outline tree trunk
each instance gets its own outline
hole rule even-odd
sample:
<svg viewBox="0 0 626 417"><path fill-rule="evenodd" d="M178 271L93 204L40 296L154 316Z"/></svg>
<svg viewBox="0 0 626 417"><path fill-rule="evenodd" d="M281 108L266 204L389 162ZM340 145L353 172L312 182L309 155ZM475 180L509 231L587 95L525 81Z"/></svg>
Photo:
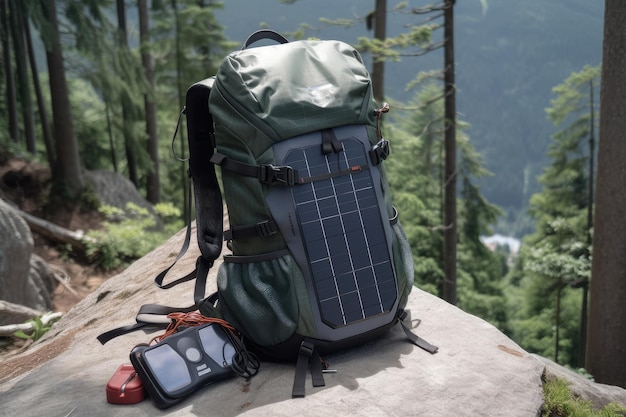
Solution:
<svg viewBox="0 0 626 417"><path fill-rule="evenodd" d="M380 107L384 100L384 72L385 62L382 60L377 60L375 56L374 59L372 74L372 86L374 98ZM386 37L386 14L387 0L376 0L376 4L374 20L374 38L383 41Z"/></svg>
<svg viewBox="0 0 626 417"><path fill-rule="evenodd" d="M28 82L27 55L24 40L24 33L25 29L22 24L21 11L20 6L17 1L13 0L9 2L10 19L9 19L14 46L16 67L18 82L18 89L22 113L22 119L25 137L25 143L27 151L34 154L36 149L33 109L29 80Z"/></svg>
<svg viewBox="0 0 626 417"><path fill-rule="evenodd" d="M19 121L17 107L16 91L13 68L11 64L10 31L9 33L9 19L7 11L8 0L0 0L0 29L2 37L2 42L4 69L6 80L9 135L14 142L18 143L20 138L19 131Z"/></svg>
<svg viewBox="0 0 626 417"><path fill-rule="evenodd" d="M144 96L145 117L146 123L146 130L148 137L147 149L152 163L152 169L148 172L147 179L147 200L153 204L159 203L160 199L159 161L158 148L157 121L156 105L153 99L154 85L154 70L152 57L149 46L150 42L149 29L149 18L147 4L147 0L138 0L137 4L139 13L139 25L142 63L145 71L146 77L150 90Z"/></svg>
<svg viewBox="0 0 626 417"><path fill-rule="evenodd" d="M28 18L26 12L22 9L22 17L26 43L30 65L32 78L34 87L42 132L48 163L51 169L54 170L56 166L56 158L52 136L48 119L47 112L42 92L39 78L39 74L35 57L30 27L28 23ZM53 171L52 173L53 177L55 174ZM25 7L23 3L21 7Z"/></svg>
<svg viewBox="0 0 626 417"><path fill-rule="evenodd" d="M626 3L622 0L606 0L605 7L600 117L596 194L596 208L594 216L592 275L590 293L590 309L586 363L587 370L594 376L596 382L626 387L626 367L623 362L626 355L626 220L624 213L626 202L626 143L623 136L626 129L626 73L626 31Z"/></svg>
<svg viewBox="0 0 626 417"><path fill-rule="evenodd" d="M179 108L184 108L184 92L182 84L182 54L180 30L180 17L177 2L177 0L171 0L171 5L174 11L174 29L175 43L177 94L179 101ZM189 205L189 188L187 185L187 181L189 181L185 164L180 164L180 173L181 187L184 208L183 211L183 217L186 224L190 221L191 208ZM180 133L180 158L185 158L186 140L184 134L184 129L182 129Z"/></svg>
<svg viewBox="0 0 626 417"><path fill-rule="evenodd" d="M444 59L445 75L444 73L445 93L445 131L444 135L445 157L444 210L444 270L443 299L454 305L457 301L457 274L456 269L457 235L456 190L456 115L455 90L454 29L453 13L454 7L454 0L447 0L444 13L444 36L445 42Z"/></svg>
<svg viewBox="0 0 626 417"><path fill-rule="evenodd" d="M123 129L126 156L127 158L129 180L137 187L139 183L137 168L137 162L135 154L135 150L133 144L133 130L132 121L130 117L130 108L131 104L129 98L127 97L128 91L124 91L122 94L122 107ZM118 22L119 38L120 48L127 48L127 41L126 18L124 0L116 0Z"/></svg>
<svg viewBox="0 0 626 417"><path fill-rule="evenodd" d="M56 162L54 182L65 187L69 197L76 197L82 190L84 184L72 117L62 49L59 36L56 1L40 0L45 16L52 27L49 35L49 47L46 53L48 66L50 91L53 115L54 137L57 160Z"/></svg>

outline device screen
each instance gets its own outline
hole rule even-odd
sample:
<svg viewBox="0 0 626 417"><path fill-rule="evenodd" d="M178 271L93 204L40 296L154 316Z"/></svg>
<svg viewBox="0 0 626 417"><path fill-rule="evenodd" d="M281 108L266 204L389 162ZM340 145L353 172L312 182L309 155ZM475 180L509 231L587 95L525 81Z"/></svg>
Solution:
<svg viewBox="0 0 626 417"><path fill-rule="evenodd" d="M175 392L191 383L191 377L184 359L176 353L174 349L168 345L164 344L144 352L144 357L147 364L161 387L169 393Z"/></svg>
<svg viewBox="0 0 626 417"><path fill-rule="evenodd" d="M232 364L232 359L236 352L234 348L230 343L227 338L222 332L218 333L213 326L208 326L197 331L206 354L214 360L219 365L223 367Z"/></svg>

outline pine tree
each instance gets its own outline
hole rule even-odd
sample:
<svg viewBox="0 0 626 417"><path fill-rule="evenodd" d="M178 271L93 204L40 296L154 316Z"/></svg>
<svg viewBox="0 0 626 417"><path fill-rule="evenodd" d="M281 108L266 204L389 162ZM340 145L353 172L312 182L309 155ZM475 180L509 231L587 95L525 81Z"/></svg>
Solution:
<svg viewBox="0 0 626 417"><path fill-rule="evenodd" d="M386 162L390 184L393 194L395 204L413 252L416 281L420 287L434 294L440 295L443 276L442 260L443 238L441 231L443 227L442 206L442 180L443 153L441 137L443 131L442 102L431 99L440 95L440 87L431 83L420 90L409 104L410 115L406 112L402 118L393 114L394 107L392 103L390 115L394 116L394 122L385 124L386 136L390 139L392 153Z"/></svg>
<svg viewBox="0 0 626 417"><path fill-rule="evenodd" d="M144 94L144 102L147 140L147 149L152 163L147 176L147 190L146 194L148 201L156 205L160 200L160 180L159 176L160 168L158 145L157 120L157 114L155 96L154 69L150 38L150 22L147 4L147 0L138 0L137 5L139 17L140 44L142 63L144 68L148 90Z"/></svg>
<svg viewBox="0 0 626 417"><path fill-rule="evenodd" d="M435 294L441 295L444 276L442 264L443 232L445 225L442 213L444 180L443 173L443 103L437 98L441 96L441 89L437 84L429 83L422 88L411 103L402 110L410 112L385 125L386 135L390 141L392 152L386 163L387 170L395 204L413 252L416 282L419 287ZM484 199L475 183L476 179L488 174L464 131L469 126L459 122L459 172L461 195L459 202L459 244L458 248L459 304L466 311L476 314L502 328L506 327L507 320L504 296L500 281L507 271L503 255L490 252L480 241L480 237L490 233L489 226L494 223L501 211Z"/></svg>
<svg viewBox="0 0 626 417"><path fill-rule="evenodd" d="M539 179L543 187L542 191L532 196L529 210L536 222L536 231L525 239L523 248L516 266L521 291L524 297L523 308L518 311L513 331L524 347L572 366L577 366L580 346L581 318L586 316L586 312L581 312L581 298L577 288L588 279L590 270L590 250L588 217L590 181L589 160L594 157L588 151L588 141L592 136L591 127L596 125L590 119L596 114L589 100L590 86L597 83L600 71L599 67L585 67L581 71L571 74L564 82L553 89L555 96L546 112L559 130L552 136L553 141L548 152L551 162Z"/></svg>
<svg viewBox="0 0 626 417"><path fill-rule="evenodd" d="M25 42L25 32L28 28L23 24L26 20L23 15L23 5L15 0L9 0L8 4L10 29L14 47L17 79L17 89L22 116L22 123L24 131L26 149L32 154L36 153L36 148L34 118L31 89L30 83L28 79L28 57L27 48Z"/></svg>
<svg viewBox="0 0 626 417"><path fill-rule="evenodd" d="M81 167L81 163L71 110L62 46L60 37L59 24L56 2L51 2L44 0L40 0L40 4L46 22L40 21L41 32L43 40L46 45L46 49L53 116L54 136L57 166L52 170L55 175L53 179L66 193L68 198L75 198L82 190L84 185Z"/></svg>

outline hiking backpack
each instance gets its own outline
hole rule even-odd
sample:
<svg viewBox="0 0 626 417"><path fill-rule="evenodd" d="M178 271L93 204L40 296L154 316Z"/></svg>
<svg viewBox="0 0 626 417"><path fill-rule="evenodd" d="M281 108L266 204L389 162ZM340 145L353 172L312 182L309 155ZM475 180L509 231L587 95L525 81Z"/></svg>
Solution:
<svg viewBox="0 0 626 417"><path fill-rule="evenodd" d="M223 235L233 253L225 256L217 276L218 294L217 313L233 325L268 358L291 360L313 348L320 354L361 343L385 332L399 320L413 285L413 262L410 248L391 201L391 195L382 163L389 153L389 145L380 133L380 120L385 110L374 103L369 75L358 52L350 46L338 41L288 41L272 31L259 31L247 40L242 50L230 54L222 63L215 77L192 86L188 93L187 116L191 154L191 173L194 183L200 247L206 246L202 256L212 259L219 245L222 217L220 200L210 200L198 183L214 165L220 165L230 228ZM216 152L193 152L196 141L214 144ZM252 43L267 37L279 44L249 48ZM200 311L207 315L216 313L211 300L200 305ZM196 120L189 111L196 105L203 114ZM198 89L199 102L193 102Z"/></svg>
<svg viewBox="0 0 626 417"><path fill-rule="evenodd" d="M198 244L202 255L198 261L195 301L202 315L224 318L242 334L246 343L263 358L297 362L293 396L304 396L304 378L310 364L314 385L323 385L319 355L356 345L382 335L402 319L414 278L411 250L394 208L383 165L389 153L389 144L381 135L380 122L388 107L378 107L373 99L371 81L359 53L353 47L338 41L289 41L275 32L263 29L251 35L240 50L230 53L222 62L216 76L193 84L187 91L185 110L188 134L190 174L193 182ZM217 293L203 300L207 272L221 253L224 240L233 254L225 255L217 276ZM219 166L230 229L223 231L223 200L214 166ZM412 333L403 322L406 334L415 344L432 353L438 349ZM250 47L259 40L271 40L271 45ZM161 287L166 270L156 280ZM169 285L193 278L193 273Z"/></svg>

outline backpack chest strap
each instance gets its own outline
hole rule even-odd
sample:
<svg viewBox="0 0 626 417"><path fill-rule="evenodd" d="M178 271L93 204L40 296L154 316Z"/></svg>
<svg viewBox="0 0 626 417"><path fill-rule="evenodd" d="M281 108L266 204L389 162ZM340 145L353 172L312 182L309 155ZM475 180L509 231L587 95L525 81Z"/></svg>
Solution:
<svg viewBox="0 0 626 417"><path fill-rule="evenodd" d="M270 185L281 185L292 186L296 184L297 172L292 168L288 166L277 166L270 164L253 165L234 160L219 152L215 152L210 159L211 163L218 165L222 168L241 175L256 178L258 178L259 182Z"/></svg>

